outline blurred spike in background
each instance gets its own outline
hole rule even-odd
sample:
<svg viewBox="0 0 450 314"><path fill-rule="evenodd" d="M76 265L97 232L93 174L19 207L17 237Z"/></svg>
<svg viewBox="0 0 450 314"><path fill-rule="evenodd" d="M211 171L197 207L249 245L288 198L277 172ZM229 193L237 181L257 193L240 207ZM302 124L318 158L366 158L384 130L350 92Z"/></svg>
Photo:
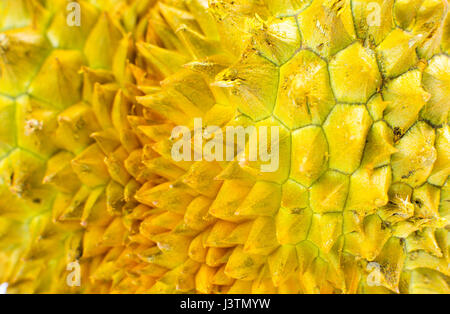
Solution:
<svg viewBox="0 0 450 314"><path fill-rule="evenodd" d="M449 293L450 135L448 123L450 104L450 20L448 0L118 0L2 0L0 6L0 280L9 284L7 293ZM194 118L202 118L205 126L279 126L279 169L274 172L260 172L263 161L250 161L248 156L228 162L212 161L174 161L171 155L174 126L185 125L192 131ZM210 143L203 142L204 149L213 155Z"/></svg>

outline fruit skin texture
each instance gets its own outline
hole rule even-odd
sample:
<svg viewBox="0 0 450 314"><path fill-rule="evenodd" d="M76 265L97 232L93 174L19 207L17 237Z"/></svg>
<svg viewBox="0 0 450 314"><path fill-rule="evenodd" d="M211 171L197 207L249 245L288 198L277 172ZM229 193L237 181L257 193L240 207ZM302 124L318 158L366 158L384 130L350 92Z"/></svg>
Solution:
<svg viewBox="0 0 450 314"><path fill-rule="evenodd" d="M325 1L187 0L81 1L82 27L72 28L65 23L66 1L8 0L0 3L0 282L7 282L12 293L449 293L449 215L450 133L448 122L450 103L450 22L447 0ZM193 119L200 117L207 126L279 126L280 167L273 173L260 172L261 162L245 159L228 162L208 161L174 161L169 153L175 141L170 132L179 124L193 129ZM68 263L80 263L81 286L67 286ZM373 25L373 5L380 13L377 26Z"/></svg>

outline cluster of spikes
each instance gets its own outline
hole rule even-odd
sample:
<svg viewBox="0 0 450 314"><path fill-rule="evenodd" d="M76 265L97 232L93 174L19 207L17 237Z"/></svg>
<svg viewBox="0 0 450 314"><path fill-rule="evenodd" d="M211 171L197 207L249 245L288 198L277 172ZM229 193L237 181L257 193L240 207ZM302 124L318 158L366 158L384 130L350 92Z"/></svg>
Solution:
<svg viewBox="0 0 450 314"><path fill-rule="evenodd" d="M450 16L448 0L209 0L80 0L81 26L67 24L67 0L3 0L0 6L0 282L7 282L11 293L449 293L450 145ZM174 161L171 155L173 127L184 124L193 130L193 119L201 116L205 126L279 126L280 169L270 173L260 172L260 161ZM81 285L67 285L68 264L78 262L81 270Z"/></svg>

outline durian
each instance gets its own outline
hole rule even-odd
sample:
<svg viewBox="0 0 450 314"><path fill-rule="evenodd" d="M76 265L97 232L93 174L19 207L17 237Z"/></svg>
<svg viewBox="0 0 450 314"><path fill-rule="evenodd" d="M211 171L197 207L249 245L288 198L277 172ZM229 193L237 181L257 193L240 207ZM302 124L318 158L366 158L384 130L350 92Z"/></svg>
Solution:
<svg viewBox="0 0 450 314"><path fill-rule="evenodd" d="M0 283L8 283L8 293L435 293L450 294L450 223L450 131L448 123L450 108L450 18L448 0L158 0L2 0L0 10ZM261 161L251 160L244 154L231 160L173 160L174 128L181 125L194 132L196 118L207 126L278 127L279 164L275 172L261 172ZM78 8L80 16L69 24L72 8Z"/></svg>

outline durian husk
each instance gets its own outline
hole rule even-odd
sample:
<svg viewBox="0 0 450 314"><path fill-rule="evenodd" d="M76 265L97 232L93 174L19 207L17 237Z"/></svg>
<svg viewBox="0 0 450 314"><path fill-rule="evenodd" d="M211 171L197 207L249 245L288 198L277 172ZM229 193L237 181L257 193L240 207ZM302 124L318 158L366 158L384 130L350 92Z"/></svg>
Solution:
<svg viewBox="0 0 450 314"><path fill-rule="evenodd" d="M447 0L409 1L373 1L382 12L377 27L371 23L372 12L365 1L334 0L330 1L183 0L75 1L81 5L81 27L69 27L66 22L66 1L7 0L0 3L0 156L0 282L7 282L9 293L449 293L449 213L450 135L448 123L450 104L450 22ZM206 126L279 126L280 168L273 173L261 172L261 163L239 158L232 161L174 161L171 156L172 129L179 124L194 129L194 118L202 118ZM80 286L69 286L67 280L73 262L80 264Z"/></svg>

